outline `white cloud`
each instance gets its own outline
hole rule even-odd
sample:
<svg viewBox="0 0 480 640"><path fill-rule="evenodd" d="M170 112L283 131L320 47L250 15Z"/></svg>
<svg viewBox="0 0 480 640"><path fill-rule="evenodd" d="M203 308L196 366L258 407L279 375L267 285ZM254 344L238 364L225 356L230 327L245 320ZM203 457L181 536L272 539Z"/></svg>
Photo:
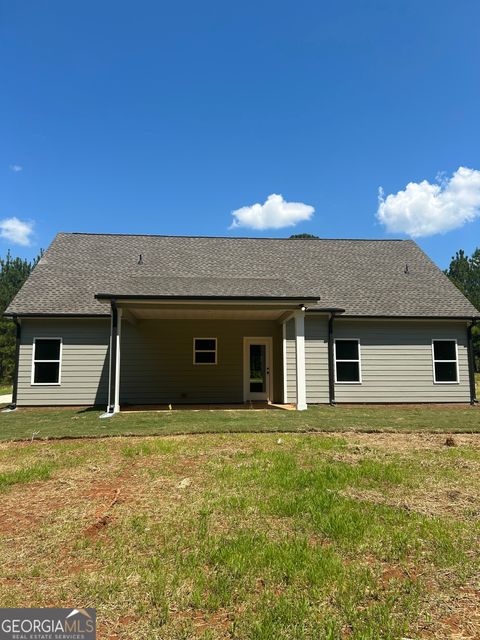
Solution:
<svg viewBox="0 0 480 640"><path fill-rule="evenodd" d="M19 172L21 172L23 170L23 166L22 166L18 164L11 164L10 166L10 170L16 173Z"/></svg>
<svg viewBox="0 0 480 640"><path fill-rule="evenodd" d="M34 222L24 222L15 217L12 217L0 220L0 237L9 241L15 244L26 246L31 245L31 237L33 233Z"/></svg>
<svg viewBox="0 0 480 640"><path fill-rule="evenodd" d="M286 202L281 195L270 194L263 205L258 203L248 206L240 208L232 212L234 220L229 228L248 227L256 229L266 229L271 228L276 229L295 225L299 222L309 220L315 211L313 207L299 202Z"/></svg>
<svg viewBox="0 0 480 640"><path fill-rule="evenodd" d="M379 204L376 216L389 232L404 233L413 237L428 236L449 231L459 227L480 217L480 171L460 166L449 179L444 173L437 175L437 182L433 184L425 180L419 183L410 182L403 191L385 197L382 188L379 189Z"/></svg>

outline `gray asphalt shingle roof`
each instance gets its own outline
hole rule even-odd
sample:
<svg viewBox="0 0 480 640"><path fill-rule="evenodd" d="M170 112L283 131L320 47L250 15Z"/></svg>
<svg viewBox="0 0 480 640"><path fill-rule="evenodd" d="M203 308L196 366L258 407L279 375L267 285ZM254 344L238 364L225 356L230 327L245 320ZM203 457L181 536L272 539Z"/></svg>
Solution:
<svg viewBox="0 0 480 640"><path fill-rule="evenodd" d="M319 297L319 307L342 307L347 315L372 316L418 316L433 317L478 316L478 312L412 240L254 239L250 238L176 237L139 235L108 235L59 233L7 310L11 314L104 314L110 312L107 304L94 298L96 294L177 296L300 297ZM138 264L140 253L144 264Z"/></svg>

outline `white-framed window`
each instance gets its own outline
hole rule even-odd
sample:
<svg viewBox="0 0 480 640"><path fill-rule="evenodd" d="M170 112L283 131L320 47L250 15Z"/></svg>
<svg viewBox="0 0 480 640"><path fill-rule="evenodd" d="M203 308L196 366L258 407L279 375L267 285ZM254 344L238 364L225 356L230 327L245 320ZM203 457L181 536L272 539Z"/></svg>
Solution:
<svg viewBox="0 0 480 640"><path fill-rule="evenodd" d="M434 383L443 384L454 384L459 383L458 352L458 348L456 339L432 339L433 378Z"/></svg>
<svg viewBox="0 0 480 640"><path fill-rule="evenodd" d="M199 338L195 337L193 340L193 364L200 365L217 365L217 338Z"/></svg>
<svg viewBox="0 0 480 640"><path fill-rule="evenodd" d="M32 370L31 385L60 385L61 381L62 338L55 338L49 337L47 338L34 338L33 344L32 363Z"/></svg>
<svg viewBox="0 0 480 640"><path fill-rule="evenodd" d="M334 339L335 378L335 383L354 383L359 384L362 382L361 369L360 344L359 339L342 339Z"/></svg>

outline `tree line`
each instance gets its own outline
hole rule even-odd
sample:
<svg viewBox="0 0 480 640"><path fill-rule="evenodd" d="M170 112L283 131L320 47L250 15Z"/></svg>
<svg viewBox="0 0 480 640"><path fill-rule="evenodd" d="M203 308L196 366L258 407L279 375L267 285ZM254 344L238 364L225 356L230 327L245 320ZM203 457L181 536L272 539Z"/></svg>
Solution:
<svg viewBox="0 0 480 640"><path fill-rule="evenodd" d="M451 260L449 267L444 272L457 287L470 301L474 305L476 309L480 310L480 248L477 248L470 257L463 250L459 250ZM480 326L473 326L472 333L476 372L480 370Z"/></svg>
<svg viewBox="0 0 480 640"><path fill-rule="evenodd" d="M15 354L15 325L11 319L3 317L3 313L30 274L41 257L42 252L32 261L12 256L9 250L5 257L0 259L0 384L10 384L13 378ZM444 272L450 279L475 307L480 310L480 248L477 248L470 257L461 249L452 257L449 267ZM480 326L473 328L473 341L476 366L476 370L480 370ZM308 234L299 234L291 238L316 238Z"/></svg>
<svg viewBox="0 0 480 640"><path fill-rule="evenodd" d="M31 261L17 257L13 258L9 250L6 256L0 259L0 384L11 384L13 379L15 360L16 331L14 322L9 318L3 317L3 313L28 277L39 260L41 255Z"/></svg>

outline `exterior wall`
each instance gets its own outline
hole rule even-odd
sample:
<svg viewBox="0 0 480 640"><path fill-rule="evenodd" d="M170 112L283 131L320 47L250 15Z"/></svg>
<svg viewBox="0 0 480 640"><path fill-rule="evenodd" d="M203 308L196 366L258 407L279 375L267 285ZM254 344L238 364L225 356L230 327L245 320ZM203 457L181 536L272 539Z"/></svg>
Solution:
<svg viewBox="0 0 480 640"><path fill-rule="evenodd" d="M335 395L337 403L348 402L368 403L373 402L470 402L470 396L466 323L461 322L445 321L409 321L345 320L337 318L334 323L334 338L359 338L360 344L362 383L335 383ZM325 403L329 402L328 389L328 320L324 317L306 316L305 321L306 333L307 403ZM433 380L432 341L436 338L457 339L459 367L459 384L435 384ZM288 402L295 402L295 353L294 324L292 320L287 325L286 364L287 378L286 385Z"/></svg>
<svg viewBox="0 0 480 640"><path fill-rule="evenodd" d="M273 337L274 402L283 401L283 368L282 329L277 323L269 321L217 320L146 320L134 326L122 320L120 398L122 403L141 404L173 402L243 402L243 337ZM360 340L362 384L335 384L336 402L470 402L466 324L462 322L440 321L383 321L335 319L334 337L356 338ZM18 405L106 405L108 392L108 346L110 335L110 319L23 319L19 354ZM306 315L305 334L307 403L328 403L328 357L327 342L328 322L325 316ZM63 338L61 384L36 386L31 384L33 341L34 337L59 337ZM456 384L434 384L431 342L435 338L457 339L460 382ZM294 321L289 321L286 327L286 378L287 402L296 402ZM216 337L218 341L218 365L193 365L193 337Z"/></svg>
<svg viewBox="0 0 480 640"><path fill-rule="evenodd" d="M22 325L19 358L19 370L17 400L18 406L39 405L83 405L106 404L108 392L108 347L110 336L110 319L48 319L22 319ZM33 340L42 337L62 337L61 385L31 385Z"/></svg>
<svg viewBox="0 0 480 640"><path fill-rule="evenodd" d="M172 403L226 403L243 402L243 337L273 337L273 367L274 401L281 402L283 387L282 370L282 330L279 324L271 321L243 320L146 320L134 325L122 320L121 354L120 403L139 404ZM193 365L193 337L217 337L217 365Z"/></svg>
<svg viewBox="0 0 480 640"><path fill-rule="evenodd" d="M425 321L360 321L334 320L334 337L344 337L359 338L360 344L362 375L362 384L335 384L336 402L470 402L470 396L466 324L461 322ZM434 338L456 339L458 347L459 371L459 384L434 384L433 379L432 342Z"/></svg>
<svg viewBox="0 0 480 640"><path fill-rule="evenodd" d="M328 373L328 319L324 317L314 317L306 315L305 320L305 346L307 403L329 403ZM296 363L295 340L295 327L294 320L290 320L287 324L286 339L287 402L296 403Z"/></svg>

